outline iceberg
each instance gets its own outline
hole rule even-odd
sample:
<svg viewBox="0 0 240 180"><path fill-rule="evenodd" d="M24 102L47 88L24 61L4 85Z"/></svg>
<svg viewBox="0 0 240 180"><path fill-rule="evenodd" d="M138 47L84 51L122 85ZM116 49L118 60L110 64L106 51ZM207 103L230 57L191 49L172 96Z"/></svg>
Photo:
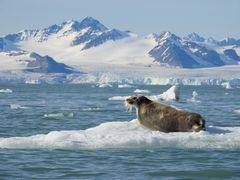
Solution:
<svg viewBox="0 0 240 180"><path fill-rule="evenodd" d="M177 86L173 86L166 91L161 94L157 95L149 96L150 99L160 101L158 100L172 101L170 100L177 101L178 101L180 97L180 95L179 88Z"/></svg>

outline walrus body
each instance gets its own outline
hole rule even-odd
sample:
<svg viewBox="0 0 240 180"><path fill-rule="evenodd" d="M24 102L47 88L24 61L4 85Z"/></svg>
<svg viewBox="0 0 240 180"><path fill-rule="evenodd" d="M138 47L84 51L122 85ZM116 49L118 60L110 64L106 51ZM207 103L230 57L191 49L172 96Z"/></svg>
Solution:
<svg viewBox="0 0 240 180"><path fill-rule="evenodd" d="M126 103L129 105L135 106L140 123L144 126L152 130L156 130L164 132L190 132L194 131L197 132L201 130L205 130L205 121L201 116L200 114L194 113L192 112L180 111L176 109L169 106L158 103L150 100L144 96L133 96L131 97L126 99Z"/></svg>

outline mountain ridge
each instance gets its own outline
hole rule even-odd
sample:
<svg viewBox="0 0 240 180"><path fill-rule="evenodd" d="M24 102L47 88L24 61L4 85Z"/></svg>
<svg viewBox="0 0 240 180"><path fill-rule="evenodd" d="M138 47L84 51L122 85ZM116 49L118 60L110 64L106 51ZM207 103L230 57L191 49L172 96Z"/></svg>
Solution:
<svg viewBox="0 0 240 180"><path fill-rule="evenodd" d="M239 55L240 39L228 38L219 41L212 38L204 38L196 33L192 33L182 38L168 31L164 32L159 35L155 34L148 36L141 37L138 35L134 35L128 31L123 31L116 29L110 29L97 20L91 17L86 17L80 22L73 20L69 20L59 24L55 24L43 29L28 30L24 30L14 34L10 34L0 38L0 52L16 50L14 51L24 50L48 55L56 59L62 60L66 63L68 63L74 58L74 64L81 66L83 61L90 61L87 59L100 59L99 62L118 63L125 57L127 63L131 64L132 59L140 59L136 62L159 64L161 66L166 66L182 68L197 68L221 66L235 64L239 64L240 59ZM123 51L122 49L125 45L119 46L118 45L124 42L126 47ZM144 45L147 48L140 48ZM114 52L113 56L110 52ZM115 47L114 51L111 50Z"/></svg>

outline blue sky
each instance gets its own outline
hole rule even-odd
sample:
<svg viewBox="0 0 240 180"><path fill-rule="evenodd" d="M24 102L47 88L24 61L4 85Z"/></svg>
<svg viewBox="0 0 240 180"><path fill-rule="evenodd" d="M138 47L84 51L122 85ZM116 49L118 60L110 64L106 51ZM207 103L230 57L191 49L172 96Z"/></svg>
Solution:
<svg viewBox="0 0 240 180"><path fill-rule="evenodd" d="M0 0L0 35L2 36L10 33L14 33L24 29L30 29L43 28L53 24L57 24L70 19L81 21L85 16L90 16L98 20L108 27L124 30L129 30L142 35L154 32L159 34L163 31L170 31L180 36L186 35L192 32L195 32L206 37L213 37L217 39L221 39L227 37L231 37L240 38L240 0L117 0L119 1L113 0Z"/></svg>

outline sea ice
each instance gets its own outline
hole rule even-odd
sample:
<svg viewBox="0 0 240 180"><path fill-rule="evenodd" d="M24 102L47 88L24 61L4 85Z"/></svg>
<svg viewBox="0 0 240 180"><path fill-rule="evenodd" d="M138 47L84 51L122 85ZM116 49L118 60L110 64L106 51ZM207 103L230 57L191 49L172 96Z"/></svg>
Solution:
<svg viewBox="0 0 240 180"><path fill-rule="evenodd" d="M137 119L130 121L122 121L124 122L116 121L103 123L98 126L84 130L60 131L53 131L46 134L40 134L24 137L20 137L0 138L0 148L19 149L95 149L124 148L131 148L135 149L144 148L161 148L166 147L171 148L194 149L223 149L227 150L232 149L240 149L240 127L213 127L211 126L207 127L207 131L195 132L187 132L165 133L157 131L152 131L143 127Z"/></svg>
<svg viewBox="0 0 240 180"><path fill-rule="evenodd" d="M100 88L112 87L112 85L110 84L105 83L103 84L98 84L97 86Z"/></svg>
<svg viewBox="0 0 240 180"><path fill-rule="evenodd" d="M19 104L10 104L10 108L13 109L27 109L30 108Z"/></svg>
<svg viewBox="0 0 240 180"><path fill-rule="evenodd" d="M11 93L14 92L10 89L0 89L0 93Z"/></svg>
<svg viewBox="0 0 240 180"><path fill-rule="evenodd" d="M110 100L120 101L124 100L130 96L114 96L107 99Z"/></svg>
<svg viewBox="0 0 240 180"><path fill-rule="evenodd" d="M227 89L233 89L229 82L225 82L221 84L222 86L223 87Z"/></svg>
<svg viewBox="0 0 240 180"><path fill-rule="evenodd" d="M134 93L138 93L139 94L144 93L142 94L146 93L150 93L150 91L148 90L141 89L138 89L134 90Z"/></svg>
<svg viewBox="0 0 240 180"><path fill-rule="evenodd" d="M180 97L180 93L178 88L177 86L173 86L166 91L161 94L157 95L149 96L150 99L155 100L162 100L169 101L171 100L178 101Z"/></svg>
<svg viewBox="0 0 240 180"><path fill-rule="evenodd" d="M118 88L130 88L134 86L127 84L126 84L120 84L119 83Z"/></svg>

